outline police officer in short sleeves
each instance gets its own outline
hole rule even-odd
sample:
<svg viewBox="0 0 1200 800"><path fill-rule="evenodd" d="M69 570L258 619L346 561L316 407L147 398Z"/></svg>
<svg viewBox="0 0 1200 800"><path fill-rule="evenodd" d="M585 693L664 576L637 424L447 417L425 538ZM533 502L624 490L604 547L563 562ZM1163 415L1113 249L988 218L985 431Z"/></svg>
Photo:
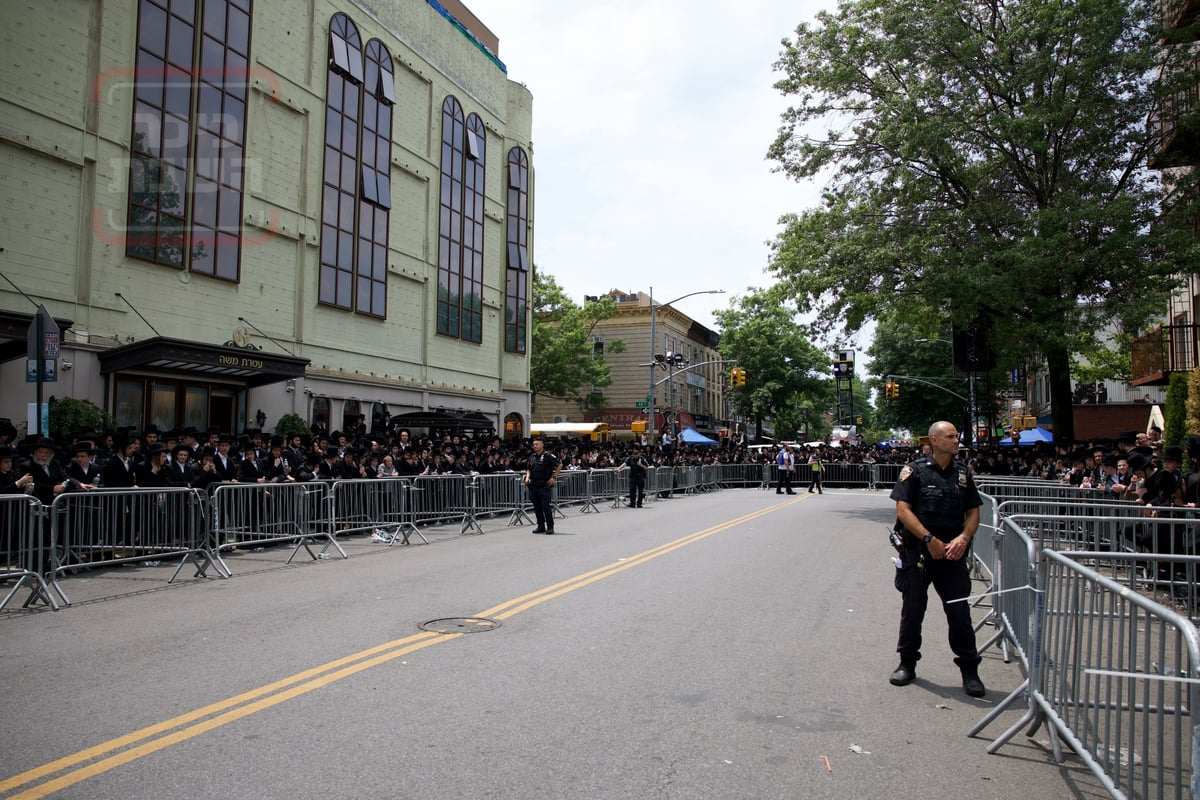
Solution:
<svg viewBox="0 0 1200 800"><path fill-rule="evenodd" d="M896 501L898 522L904 527L904 543L895 582L903 597L897 649L901 662L890 678L892 685L903 686L915 680L915 666L921 655L921 630L931 583L941 599L947 617L950 646L962 675L964 692L971 697L984 697L985 688L978 674L979 657L968 602L948 602L968 597L972 588L967 558L971 541L979 526L982 501L967 465L955 458L958 447L958 433L952 423L939 420L929 430L931 453L904 466L890 497Z"/></svg>
<svg viewBox="0 0 1200 800"><path fill-rule="evenodd" d="M535 515L537 525L533 533L554 534L554 519L551 498L553 488L561 468L561 462L553 453L545 451L542 439L534 439L532 443L532 453L527 462L524 480Z"/></svg>

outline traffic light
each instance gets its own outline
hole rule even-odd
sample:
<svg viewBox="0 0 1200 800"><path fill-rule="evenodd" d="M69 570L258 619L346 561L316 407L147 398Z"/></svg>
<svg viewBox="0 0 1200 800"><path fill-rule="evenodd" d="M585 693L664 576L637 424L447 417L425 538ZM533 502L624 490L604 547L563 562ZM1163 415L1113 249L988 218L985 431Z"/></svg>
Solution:
<svg viewBox="0 0 1200 800"><path fill-rule="evenodd" d="M742 387L746 386L746 371L741 368L737 368L737 386Z"/></svg>
<svg viewBox="0 0 1200 800"><path fill-rule="evenodd" d="M889 381L885 384L885 398L891 399L892 398L899 398L899 384L895 382Z"/></svg>
<svg viewBox="0 0 1200 800"><path fill-rule="evenodd" d="M729 380L729 386L734 387L738 385L738 380L739 368L734 367L730 369Z"/></svg>
<svg viewBox="0 0 1200 800"><path fill-rule="evenodd" d="M898 382L892 382L892 398L897 399L900 395L900 387Z"/></svg>

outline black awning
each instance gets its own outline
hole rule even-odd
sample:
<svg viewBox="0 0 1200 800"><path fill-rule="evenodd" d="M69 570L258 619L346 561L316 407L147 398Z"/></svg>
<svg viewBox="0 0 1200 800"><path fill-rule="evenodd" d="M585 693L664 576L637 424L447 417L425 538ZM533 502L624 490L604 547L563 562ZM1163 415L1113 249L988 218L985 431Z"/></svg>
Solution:
<svg viewBox="0 0 1200 800"><path fill-rule="evenodd" d="M432 410L411 412L392 416L390 420L393 427L421 427L459 429L494 430L495 422L479 412L459 413Z"/></svg>
<svg viewBox="0 0 1200 800"><path fill-rule="evenodd" d="M455 415L439 411L417 411L392 416L390 421L393 426L404 427L456 427L460 419Z"/></svg>
<svg viewBox="0 0 1200 800"><path fill-rule="evenodd" d="M34 313L28 314L10 311L0 310L0 363L27 357L27 340L29 328L34 321ZM63 333L74 325L73 320L62 318L54 317L55 322Z"/></svg>
<svg viewBox="0 0 1200 800"><path fill-rule="evenodd" d="M459 426L479 430L495 430L495 421L489 418L480 412L470 412L462 415L459 419Z"/></svg>
<svg viewBox="0 0 1200 800"><path fill-rule="evenodd" d="M183 373L200 377L208 376L237 379L251 387L303 376L310 361L304 358L232 346L208 344L160 337L156 337L111 349L99 355L101 374L135 369Z"/></svg>

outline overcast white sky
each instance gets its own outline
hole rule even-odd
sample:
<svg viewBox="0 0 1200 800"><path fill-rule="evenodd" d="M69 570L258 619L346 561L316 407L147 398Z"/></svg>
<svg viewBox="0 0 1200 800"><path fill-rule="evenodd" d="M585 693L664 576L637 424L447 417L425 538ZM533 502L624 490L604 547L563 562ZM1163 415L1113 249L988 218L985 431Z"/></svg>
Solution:
<svg viewBox="0 0 1200 800"><path fill-rule="evenodd" d="M464 0L470 9L500 38L500 55L511 79L526 84L534 96L533 162L536 173L534 262L581 303L585 294L651 290L660 303L699 289L725 289L726 295L700 295L679 302L679 309L715 330L713 311L727 307L731 297L771 282L765 269L780 215L816 206L821 186L797 183L773 171L765 156L789 100L772 87L779 75L771 69L782 48L780 42L822 8L835 9L835 0L738 0L601 0L575 3L558 0Z"/></svg>

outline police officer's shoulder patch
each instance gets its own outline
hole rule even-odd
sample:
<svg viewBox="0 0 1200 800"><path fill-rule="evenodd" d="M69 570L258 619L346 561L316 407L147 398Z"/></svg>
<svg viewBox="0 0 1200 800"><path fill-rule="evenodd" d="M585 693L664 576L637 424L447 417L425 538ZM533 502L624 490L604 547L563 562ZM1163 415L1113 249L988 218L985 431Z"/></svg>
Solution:
<svg viewBox="0 0 1200 800"><path fill-rule="evenodd" d="M899 482L903 482L907 480L913 473L913 468L909 465L905 465L900 472L898 477Z"/></svg>

